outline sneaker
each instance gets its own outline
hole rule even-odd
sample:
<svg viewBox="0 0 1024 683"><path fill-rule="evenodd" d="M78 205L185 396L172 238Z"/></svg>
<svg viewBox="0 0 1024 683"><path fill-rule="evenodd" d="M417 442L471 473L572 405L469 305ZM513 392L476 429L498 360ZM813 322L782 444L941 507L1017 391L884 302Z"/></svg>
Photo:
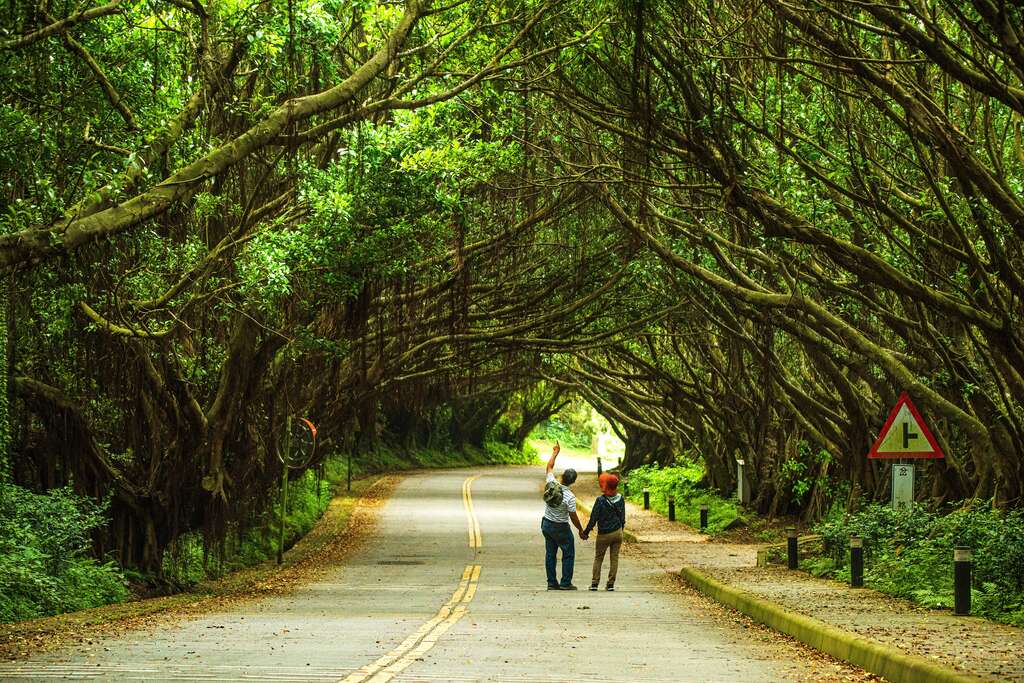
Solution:
<svg viewBox="0 0 1024 683"><path fill-rule="evenodd" d="M614 584L608 584L606 587L606 591L614 591ZM596 590L596 588L593 589Z"/></svg>
<svg viewBox="0 0 1024 683"><path fill-rule="evenodd" d="M574 591L579 589L576 585L570 584L571 585L563 586L559 586L559 590Z"/></svg>
<svg viewBox="0 0 1024 683"><path fill-rule="evenodd" d="M592 584L589 589L591 591L597 591L598 589L598 584Z"/></svg>
<svg viewBox="0 0 1024 683"><path fill-rule="evenodd" d="M560 588L558 584L548 584L547 589L548 590L559 590Z"/></svg>

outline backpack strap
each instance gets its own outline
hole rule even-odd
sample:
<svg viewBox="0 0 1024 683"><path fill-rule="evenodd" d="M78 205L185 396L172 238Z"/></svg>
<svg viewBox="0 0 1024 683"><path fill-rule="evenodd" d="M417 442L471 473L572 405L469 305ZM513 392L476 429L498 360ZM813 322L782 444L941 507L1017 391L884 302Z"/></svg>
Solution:
<svg viewBox="0 0 1024 683"><path fill-rule="evenodd" d="M620 512L616 505L607 500L605 496L600 497L604 503L612 510L614 514L618 519L620 523L620 527L624 529L625 521L624 516L624 512Z"/></svg>

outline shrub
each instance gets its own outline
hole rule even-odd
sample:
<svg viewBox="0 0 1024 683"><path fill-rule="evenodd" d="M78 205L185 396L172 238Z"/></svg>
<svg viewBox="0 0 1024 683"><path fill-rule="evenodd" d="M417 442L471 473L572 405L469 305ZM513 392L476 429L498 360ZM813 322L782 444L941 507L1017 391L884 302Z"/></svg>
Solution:
<svg viewBox="0 0 1024 683"><path fill-rule="evenodd" d="M485 451L488 462L503 464L535 464L538 460L538 455L535 449L531 445L526 445L521 449L500 441L488 441L485 445Z"/></svg>
<svg viewBox="0 0 1024 683"><path fill-rule="evenodd" d="M699 506L706 503L709 507L707 532L713 534L746 523L736 502L726 499L699 485L704 477L704 467L698 463L681 463L670 467L642 466L629 471L628 476L629 499L636 503L642 503L642 490L645 486L650 489L652 509L667 516L668 496L674 495L676 503L677 520L695 528L699 526Z"/></svg>
<svg viewBox="0 0 1024 683"><path fill-rule="evenodd" d="M973 613L1024 626L1024 511L1000 511L974 501L947 515L940 515L915 505L897 511L886 505L873 504L850 516L835 510L814 529L824 537L828 555L826 563L820 559L812 563L817 573L830 574L841 581L850 579L846 559L849 535L857 533L865 539L865 583L875 589L931 607L950 607L952 603L952 549L959 544L973 549Z"/></svg>
<svg viewBox="0 0 1024 683"><path fill-rule="evenodd" d="M0 483L0 621L6 622L39 617L126 600L128 593L124 576L113 563L102 564L87 556L93 531L106 524L105 505L74 494L70 488L55 489L45 494L37 494L13 484Z"/></svg>

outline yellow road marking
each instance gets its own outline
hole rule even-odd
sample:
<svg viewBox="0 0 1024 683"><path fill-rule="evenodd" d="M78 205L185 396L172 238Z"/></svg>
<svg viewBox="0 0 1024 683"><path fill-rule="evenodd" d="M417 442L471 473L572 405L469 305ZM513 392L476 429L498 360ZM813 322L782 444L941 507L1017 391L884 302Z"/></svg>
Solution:
<svg viewBox="0 0 1024 683"><path fill-rule="evenodd" d="M361 683L366 680L372 683L385 683L401 672L434 646L441 635L451 628L466 612L468 604L474 598L481 571L481 565L466 565L458 586L450 598L435 615L395 648L371 664L365 666L343 679L343 683Z"/></svg>
<svg viewBox="0 0 1024 683"><path fill-rule="evenodd" d="M481 475L476 475L466 479L463 484L462 491L465 514L466 514L469 543L469 548L482 548L482 538L479 521L475 513L472 498L471 488L472 484Z"/></svg>

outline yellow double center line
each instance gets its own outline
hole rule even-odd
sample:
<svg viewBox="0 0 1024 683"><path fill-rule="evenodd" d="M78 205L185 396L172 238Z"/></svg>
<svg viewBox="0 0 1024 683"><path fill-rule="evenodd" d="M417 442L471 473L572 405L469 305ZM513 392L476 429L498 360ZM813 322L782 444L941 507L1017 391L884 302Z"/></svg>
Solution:
<svg viewBox="0 0 1024 683"><path fill-rule="evenodd" d="M476 564L466 566L457 588L450 598L435 615L395 648L372 663L363 667L343 679L341 683L385 683L389 681L434 647L438 639L466 613L468 606L475 596L482 567ZM473 482L481 475L467 477L462 486L462 495L467 524L470 548L482 548L482 539L479 521L474 510L471 487Z"/></svg>
<svg viewBox="0 0 1024 683"><path fill-rule="evenodd" d="M458 621L466 612L468 605L475 595L481 571L481 565L467 565L457 588L450 598L433 617L395 648L371 664L365 666L343 679L343 683L386 683L434 647L438 639Z"/></svg>
<svg viewBox="0 0 1024 683"><path fill-rule="evenodd" d="M470 548L482 548L482 539L479 521L475 513L472 498L471 485L481 475L476 475L468 478L464 481L462 488L462 493L464 508L466 516Z"/></svg>

